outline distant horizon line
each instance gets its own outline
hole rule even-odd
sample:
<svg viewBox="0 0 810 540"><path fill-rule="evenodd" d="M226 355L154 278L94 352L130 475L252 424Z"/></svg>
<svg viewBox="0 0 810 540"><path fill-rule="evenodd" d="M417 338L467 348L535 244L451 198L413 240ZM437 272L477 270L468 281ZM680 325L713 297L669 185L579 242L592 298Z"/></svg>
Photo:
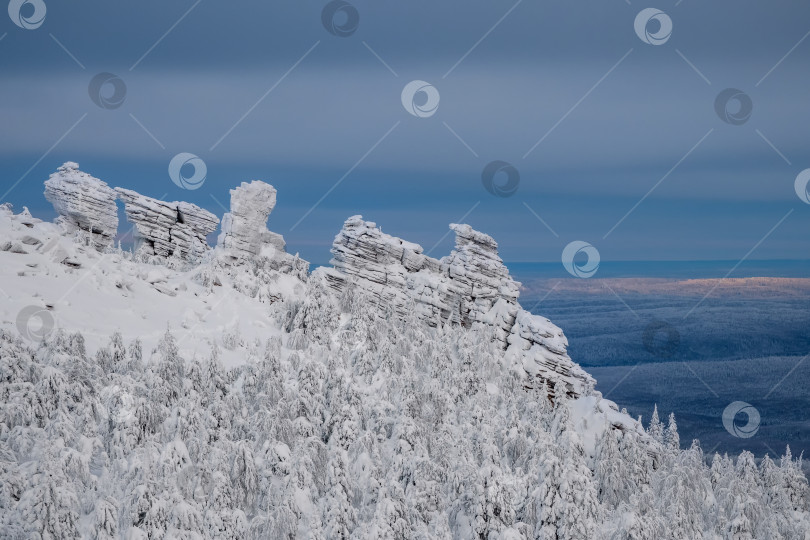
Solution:
<svg viewBox="0 0 810 540"><path fill-rule="evenodd" d="M810 263L810 258L802 259L775 258L771 259L745 259L743 262L738 259L626 259L616 260L602 259L600 263L684 263L707 262L731 262L735 264L739 263L772 262L805 262ZM551 261L504 261L504 264L561 264L560 261L553 260Z"/></svg>
<svg viewBox="0 0 810 540"><path fill-rule="evenodd" d="M602 259L601 264L608 263L706 263L725 263L730 262L734 264L740 263L743 264L747 263L764 262L772 263L775 262L781 262L810 263L810 258L802 259L775 258L773 259L747 259L741 262L739 259L633 259L611 260ZM503 261L506 266L517 264L561 264L560 260L554 260L550 261ZM309 262L314 267L326 266L330 266L330 262L324 263Z"/></svg>

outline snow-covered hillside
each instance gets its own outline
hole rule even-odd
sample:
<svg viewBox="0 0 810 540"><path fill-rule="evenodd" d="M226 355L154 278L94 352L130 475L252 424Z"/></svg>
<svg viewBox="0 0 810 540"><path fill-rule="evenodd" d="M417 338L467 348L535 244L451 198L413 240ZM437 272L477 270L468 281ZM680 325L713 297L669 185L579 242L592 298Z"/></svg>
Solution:
<svg viewBox="0 0 810 540"><path fill-rule="evenodd" d="M231 190L231 211L223 216L216 248L203 242L220 218L190 203L160 201L122 187L113 188L66 162L46 183L46 193L60 217L52 224L0 205L0 536L11 538L533 538L556 539L607 538L810 538L807 480L788 451L780 465L745 454L734 460L716 455L709 469L698 444L681 451L674 418L665 429L655 414L646 429L593 389L594 379L569 358L564 333L547 319L527 313L518 302L519 288L498 256L496 240L465 225L453 225L457 247L444 259L427 258L420 246L382 233L374 223L352 216L334 239L333 266L308 273L308 263L286 252L284 239L266 227L277 198L275 188L256 180ZM138 245L132 253L113 245L118 228L116 199L122 202Z"/></svg>

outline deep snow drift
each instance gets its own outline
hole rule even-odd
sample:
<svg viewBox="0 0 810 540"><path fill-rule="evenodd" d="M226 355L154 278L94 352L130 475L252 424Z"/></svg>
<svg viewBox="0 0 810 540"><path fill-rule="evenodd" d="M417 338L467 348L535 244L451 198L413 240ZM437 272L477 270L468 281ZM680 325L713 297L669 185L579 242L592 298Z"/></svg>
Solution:
<svg viewBox="0 0 810 540"><path fill-rule="evenodd" d="M111 188L68 162L47 181L46 195L61 216L52 224L0 205L0 527L4 537L253 538L810 538L807 482L789 451L779 465L744 453L735 461L717 456L709 469L697 444L681 451L674 419L665 428L655 414L647 429L593 390L594 380L569 358L564 333L548 320L521 309L518 286L498 256L496 240L465 225L453 225L457 247L444 259L427 258L420 246L382 233L374 223L352 216L334 239L333 266L308 273L308 263L286 252L282 236L267 229L267 219L276 203L276 189L261 182L245 183L231 191L231 211L223 217L217 247L204 245L205 235L215 230L217 217L189 203L159 201L121 187ZM114 247L116 198L122 199L139 243L133 253Z"/></svg>

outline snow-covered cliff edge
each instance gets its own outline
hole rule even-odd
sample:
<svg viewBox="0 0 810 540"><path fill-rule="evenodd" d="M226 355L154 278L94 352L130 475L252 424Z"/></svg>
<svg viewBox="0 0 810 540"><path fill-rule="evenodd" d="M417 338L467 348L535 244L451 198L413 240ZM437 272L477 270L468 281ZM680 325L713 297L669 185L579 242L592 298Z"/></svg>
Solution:
<svg viewBox="0 0 810 540"><path fill-rule="evenodd" d="M60 217L55 224L0 204L0 535L4 538L183 538L532 539L810 539L810 494L799 464L787 450L779 464L744 453L734 460L716 455L709 469L699 443L682 450L673 416L665 428L654 413L647 429L593 389L593 380L568 357L564 333L546 319L524 311L518 302L519 287L499 258L494 239L465 225L453 225L457 247L441 260L428 257L418 245L383 234L374 224L352 216L334 240L334 266L308 273L308 263L286 252L283 238L266 227L277 196L274 187L257 181L234 188L217 247L201 245L217 218L184 202L164 203L125 189L115 190L66 163L45 188ZM116 248L115 199L122 200L141 246L136 252Z"/></svg>
<svg viewBox="0 0 810 540"><path fill-rule="evenodd" d="M561 329L547 319L525 311L518 302L520 284L513 280L498 254L495 239L464 224L450 224L456 236L455 250L439 260L426 255L419 245L382 233L376 225L355 215L347 220L333 242L333 268L321 271L336 297L346 290L361 290L372 298L371 305L393 310L401 319L414 308L421 322L433 328L456 324L464 328L481 327L489 330L508 364L525 374L527 386L564 384L568 395L575 397L588 394L596 382L567 355L567 341ZM172 271L164 263L180 261L184 271L192 270L191 280L206 284L227 282L242 294L272 302L297 299L294 291L308 288L308 263L286 252L283 236L267 229L267 222L278 198L274 187L260 181L245 182L231 191L231 210L223 216L217 245L212 250L205 237L215 231L220 221L215 215L189 202L164 202L122 187L113 188L80 170L76 163L66 163L46 183L46 196L60 215L58 222L68 238L84 234L98 251L110 250L118 230L116 199L122 200L128 221L134 225L135 248L132 261L147 261L159 265L151 271L151 288L171 296L181 293L164 277L154 275ZM129 256L122 252L116 255L123 259ZM60 242L71 250L71 242Z"/></svg>
<svg viewBox="0 0 810 540"><path fill-rule="evenodd" d="M550 387L562 380L571 396L584 395L596 382L569 358L566 351L568 343L561 329L545 318L527 312L518 303L520 284L513 280L498 254L495 239L466 225L451 224L450 228L456 233L456 247L449 255L439 260L425 255L421 246L383 233L373 222L364 221L361 216L353 216L347 220L334 241L332 249L334 269L324 271L330 286L337 291L358 287L372 296L381 307L391 309L402 318L414 308L420 319L430 326L457 324L467 328L478 326L490 328L506 358L520 366L540 384L545 381Z"/></svg>

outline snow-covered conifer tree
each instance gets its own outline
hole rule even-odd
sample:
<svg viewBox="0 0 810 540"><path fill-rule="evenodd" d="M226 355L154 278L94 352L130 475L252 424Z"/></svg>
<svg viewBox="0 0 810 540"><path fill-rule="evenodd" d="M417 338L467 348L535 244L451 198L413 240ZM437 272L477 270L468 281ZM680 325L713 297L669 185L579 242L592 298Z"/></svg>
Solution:
<svg viewBox="0 0 810 540"><path fill-rule="evenodd" d="M674 413L670 413L668 421L668 424L664 433L664 442L669 451L676 452L680 449L680 440L675 419Z"/></svg>
<svg viewBox="0 0 810 540"><path fill-rule="evenodd" d="M659 418L657 407L657 405L655 405L647 430L647 432L653 440L659 442L663 443L664 431L664 427Z"/></svg>

